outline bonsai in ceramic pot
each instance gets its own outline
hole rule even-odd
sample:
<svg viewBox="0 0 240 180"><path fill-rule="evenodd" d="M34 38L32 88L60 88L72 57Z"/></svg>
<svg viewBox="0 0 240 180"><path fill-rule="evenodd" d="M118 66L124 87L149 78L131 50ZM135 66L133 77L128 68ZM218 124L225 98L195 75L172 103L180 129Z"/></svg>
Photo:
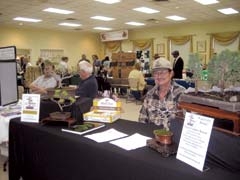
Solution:
<svg viewBox="0 0 240 180"><path fill-rule="evenodd" d="M172 142L173 132L165 129L165 128L161 129L157 129L153 131L155 132L153 132L155 136L155 140L160 143L163 144L168 144L166 145L172 144Z"/></svg>
<svg viewBox="0 0 240 180"><path fill-rule="evenodd" d="M154 130L153 133L155 136L155 140L160 143L165 145L169 145L172 144L173 135L174 135L172 131L170 129L170 120L175 117L176 109L175 104L174 106L170 105L173 107L169 108L165 108L167 109L162 113L160 117L160 121L162 122L163 128L157 129ZM167 104L166 106L168 106Z"/></svg>

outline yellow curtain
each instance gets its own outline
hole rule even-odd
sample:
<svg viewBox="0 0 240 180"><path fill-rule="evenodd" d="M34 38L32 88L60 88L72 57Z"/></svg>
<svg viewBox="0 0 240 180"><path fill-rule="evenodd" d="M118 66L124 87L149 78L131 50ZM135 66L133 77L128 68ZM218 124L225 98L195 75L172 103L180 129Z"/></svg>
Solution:
<svg viewBox="0 0 240 180"><path fill-rule="evenodd" d="M214 40L219 44L225 46L227 46L231 44L240 36L240 32L239 31L237 32L229 32L215 33L211 33L210 36L210 45L211 49L210 53L210 57L212 57L214 52L213 46L213 42ZM238 44L238 48L240 51L240 42ZM240 37L239 40L240 41Z"/></svg>
<svg viewBox="0 0 240 180"><path fill-rule="evenodd" d="M107 49L111 51L111 52L115 52L119 49L121 52L122 48L121 46L122 42L120 41L109 41L111 42L106 42L104 43L105 47L104 45L105 49L105 50L104 50L106 54L106 48Z"/></svg>
<svg viewBox="0 0 240 180"><path fill-rule="evenodd" d="M184 36L171 36L167 37L168 41L167 42L167 57L169 60L170 56L169 58L170 52L170 43L176 44L177 45L181 45L185 44L190 41L190 52L193 52L193 48L192 37L194 35L186 35Z"/></svg>
<svg viewBox="0 0 240 180"><path fill-rule="evenodd" d="M133 44L133 49L136 50L134 49L139 48L141 50L145 50L149 48L152 48L153 43L153 39L141 39L139 40L132 40Z"/></svg>
<svg viewBox="0 0 240 180"><path fill-rule="evenodd" d="M226 32L222 33L215 33L211 34L212 38L217 41L220 45L226 45L226 46L233 43L239 36L240 34L240 32Z"/></svg>
<svg viewBox="0 0 240 180"><path fill-rule="evenodd" d="M185 44L192 39L192 35L187 35L185 36L172 36L168 37L168 41L169 40L173 43L177 45L181 45Z"/></svg>

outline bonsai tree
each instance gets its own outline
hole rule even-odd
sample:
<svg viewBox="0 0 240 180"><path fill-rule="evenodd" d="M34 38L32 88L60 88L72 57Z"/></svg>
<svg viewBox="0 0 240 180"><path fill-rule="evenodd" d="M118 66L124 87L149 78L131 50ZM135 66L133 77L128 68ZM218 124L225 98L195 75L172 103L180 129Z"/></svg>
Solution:
<svg viewBox="0 0 240 180"><path fill-rule="evenodd" d="M54 102L57 103L61 111L62 112L63 112L63 108L70 106L77 100L67 92L69 91L62 89L55 89L55 91L53 97L50 99Z"/></svg>
<svg viewBox="0 0 240 180"><path fill-rule="evenodd" d="M221 93L224 94L224 90L226 86L225 82L231 82L232 85L234 85L238 82L240 81L240 75L239 77L240 69L240 53L236 51L224 50L218 55L213 56L208 65L208 72L209 72L208 76L209 80L212 84L217 86L221 89Z"/></svg>
<svg viewBox="0 0 240 180"><path fill-rule="evenodd" d="M195 93L199 92L198 91L197 81L201 79L201 74L202 76L201 72L202 70L201 61L200 57L198 53L193 53L195 54L190 54L189 56L189 60L188 67L189 71L193 74L191 78L194 81L195 85Z"/></svg>
<svg viewBox="0 0 240 180"><path fill-rule="evenodd" d="M156 141L160 142L162 144L170 144L172 143L172 139L173 133L170 129L170 114L171 114L170 112L166 112L166 114L165 112L162 118L163 128L161 129L157 129L153 131L153 132L155 136Z"/></svg>
<svg viewBox="0 0 240 180"><path fill-rule="evenodd" d="M170 124L171 119L175 117L176 112L177 112L175 104L174 105L173 101L168 101L167 103L166 101L165 107L160 108L159 111L159 122L162 122L163 128L161 129L157 129L153 131L154 135L155 135L155 139L159 142L163 144L170 144L172 143L172 139L173 133L170 129L171 122Z"/></svg>

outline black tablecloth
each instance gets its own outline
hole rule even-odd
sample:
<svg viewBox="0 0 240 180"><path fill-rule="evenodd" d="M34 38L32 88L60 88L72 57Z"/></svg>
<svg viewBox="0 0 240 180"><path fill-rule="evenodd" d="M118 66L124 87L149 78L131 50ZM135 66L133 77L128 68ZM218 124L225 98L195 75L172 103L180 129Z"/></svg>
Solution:
<svg viewBox="0 0 240 180"><path fill-rule="evenodd" d="M135 150L129 151L124 150L107 142L101 143L97 143L82 136L64 132L61 131L61 127L49 126L42 126L38 124L20 122L19 118L11 120L10 124L9 145L9 180L19 180L20 175L25 180L54 180L105 179L113 180L142 179L152 180L165 178L169 180L183 179L196 180L201 179L212 180L214 179L223 180L227 179L236 180L240 178L240 172L235 169L224 168L221 164L217 163L216 159L224 157L224 153L235 153L231 155L236 157L234 161L239 163L239 155L240 139L236 137L227 135L214 131L212 135L209 147L209 153L210 157L206 163L211 169L205 172L201 172L186 164L178 160L173 156L166 158L161 157L157 152L147 147L140 148ZM119 120L112 124L107 124L105 127L95 131L96 132L102 131L111 128L121 131L130 135L136 132L148 136L153 137L152 131L157 128L155 125L149 125L123 120ZM172 128L174 132L175 142L178 144L182 127L182 121L176 120L172 122ZM227 161L225 157L222 162Z"/></svg>

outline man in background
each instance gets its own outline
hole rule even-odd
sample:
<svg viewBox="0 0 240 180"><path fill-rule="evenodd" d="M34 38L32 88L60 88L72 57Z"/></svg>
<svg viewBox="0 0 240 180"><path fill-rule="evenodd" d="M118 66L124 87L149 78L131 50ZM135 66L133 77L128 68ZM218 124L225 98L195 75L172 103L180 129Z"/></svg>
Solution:
<svg viewBox="0 0 240 180"><path fill-rule="evenodd" d="M179 53L180 52L176 50L172 52L172 56L174 57L173 66L173 71L174 73L173 78L178 79L182 79L182 73L184 65L184 62L182 58L180 57Z"/></svg>
<svg viewBox="0 0 240 180"><path fill-rule="evenodd" d="M47 60L44 63L44 74L40 76L35 80L31 83L29 87L31 91L31 93L43 94L47 94L47 89L50 88L55 88L57 85L57 81L54 77L53 75L54 71L54 67L51 61Z"/></svg>

